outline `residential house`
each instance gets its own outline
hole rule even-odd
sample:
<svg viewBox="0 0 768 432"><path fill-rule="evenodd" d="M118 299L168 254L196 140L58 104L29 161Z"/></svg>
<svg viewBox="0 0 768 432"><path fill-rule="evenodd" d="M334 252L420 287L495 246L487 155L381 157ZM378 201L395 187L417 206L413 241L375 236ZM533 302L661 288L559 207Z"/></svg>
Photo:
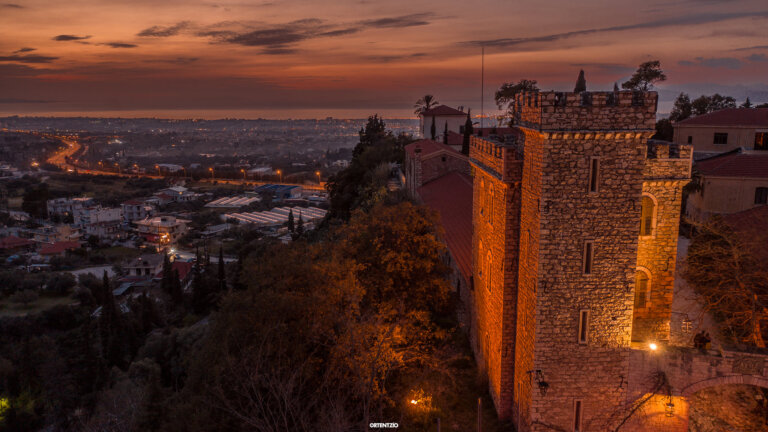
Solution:
<svg viewBox="0 0 768 432"><path fill-rule="evenodd" d="M425 110L419 115L420 119L420 136L423 138L431 138L431 128L434 120L436 136L435 139L441 141L447 124L448 131L463 134L466 120L468 114L460 110L444 105L441 105Z"/></svg>
<svg viewBox="0 0 768 432"><path fill-rule="evenodd" d="M697 161L694 166L696 189L688 196L685 213L687 217L694 221L701 222L706 220L714 214L727 214L739 212L768 204L768 152L761 151L736 149L730 152Z"/></svg>
<svg viewBox="0 0 768 432"><path fill-rule="evenodd" d="M127 264L123 265L126 278L146 279L150 279L162 271L164 256L163 254L145 254L128 262Z"/></svg>
<svg viewBox="0 0 768 432"><path fill-rule="evenodd" d="M135 199L124 201L121 205L123 221L129 223L138 220L145 219L154 215L154 207L143 200Z"/></svg>
<svg viewBox="0 0 768 432"><path fill-rule="evenodd" d="M678 144L684 144L693 145L695 160L741 148L748 150L768 150L768 108L731 108L689 118L674 124L674 136L673 141Z"/></svg>
<svg viewBox="0 0 768 432"><path fill-rule="evenodd" d="M167 216L158 216L135 221L136 231L148 241L160 245L173 244L176 240L187 232L189 220L182 219L169 215Z"/></svg>

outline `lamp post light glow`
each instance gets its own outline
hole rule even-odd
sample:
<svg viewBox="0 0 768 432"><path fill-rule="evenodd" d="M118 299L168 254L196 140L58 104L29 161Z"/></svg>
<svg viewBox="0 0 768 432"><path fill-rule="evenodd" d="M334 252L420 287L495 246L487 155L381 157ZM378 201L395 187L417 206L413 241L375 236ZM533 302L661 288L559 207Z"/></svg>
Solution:
<svg viewBox="0 0 768 432"><path fill-rule="evenodd" d="M316 171L315 175L316 174L318 178L318 184L321 184L321 173L320 171Z"/></svg>
<svg viewBox="0 0 768 432"><path fill-rule="evenodd" d="M282 170L278 169L279 170L276 170L277 175L278 174L280 181L281 184L282 182Z"/></svg>
<svg viewBox="0 0 768 432"><path fill-rule="evenodd" d="M211 179L214 180L214 168L212 167L210 167L209 170L211 173Z"/></svg>
<svg viewBox="0 0 768 432"><path fill-rule="evenodd" d="M648 344L651 351L656 351L658 348L657 344L652 342Z"/></svg>
<svg viewBox="0 0 768 432"><path fill-rule="evenodd" d="M245 182L246 178L246 171L243 169L240 170L243 175L243 179Z"/></svg>

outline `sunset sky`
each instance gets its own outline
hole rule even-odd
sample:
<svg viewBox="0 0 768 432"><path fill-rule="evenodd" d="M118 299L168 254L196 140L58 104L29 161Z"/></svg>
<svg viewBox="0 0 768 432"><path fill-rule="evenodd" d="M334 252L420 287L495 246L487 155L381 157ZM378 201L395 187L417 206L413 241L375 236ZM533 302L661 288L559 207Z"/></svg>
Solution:
<svg viewBox="0 0 768 432"><path fill-rule="evenodd" d="M664 113L677 93L685 90L693 96L716 91L736 97L741 102L748 94L753 101L768 101L768 8L764 0L598 1L545 0L531 1L494 0L473 2L449 0L340 1L324 0L256 1L178 0L15 0L0 4L0 114L111 114L171 117L361 117L374 112L397 117L411 117L413 101L429 92L444 104L471 106L476 113L480 105L480 46L485 45L486 109L493 108L492 95L502 82L536 78L543 89L571 90L580 68L585 70L589 90L602 90L626 79L641 61L659 59L670 80L659 86Z"/></svg>

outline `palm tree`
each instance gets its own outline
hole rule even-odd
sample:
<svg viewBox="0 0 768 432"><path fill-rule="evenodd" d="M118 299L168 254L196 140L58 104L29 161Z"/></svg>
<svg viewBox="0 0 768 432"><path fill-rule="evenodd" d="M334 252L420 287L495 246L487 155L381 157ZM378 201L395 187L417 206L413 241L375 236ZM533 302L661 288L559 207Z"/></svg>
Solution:
<svg viewBox="0 0 768 432"><path fill-rule="evenodd" d="M433 95L426 94L416 102L414 106L415 110L414 113L417 115L421 114L422 112L431 108L439 104L439 102L435 99Z"/></svg>

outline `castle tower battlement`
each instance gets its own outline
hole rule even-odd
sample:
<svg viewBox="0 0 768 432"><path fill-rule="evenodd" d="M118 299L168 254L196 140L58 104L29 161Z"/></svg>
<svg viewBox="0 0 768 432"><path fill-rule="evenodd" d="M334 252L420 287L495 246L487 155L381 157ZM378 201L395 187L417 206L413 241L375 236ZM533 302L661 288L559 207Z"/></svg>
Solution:
<svg viewBox="0 0 768 432"><path fill-rule="evenodd" d="M523 150L522 143L516 141L503 143L487 138L483 138L475 136L470 136L470 162L477 167L486 171L491 175L504 182L519 181L522 175L522 164Z"/></svg>
<svg viewBox="0 0 768 432"><path fill-rule="evenodd" d="M645 180L681 180L686 182L690 180L693 160L693 147L689 145L684 145L660 141L656 141L650 140L647 145L646 161L643 174Z"/></svg>
<svg viewBox="0 0 768 432"><path fill-rule="evenodd" d="M537 91L518 93L511 107L514 121L516 125L542 131L560 131L564 130L581 131L653 131L655 127L658 96L656 92L635 92L631 91L609 92L556 92L552 91L542 92Z"/></svg>

